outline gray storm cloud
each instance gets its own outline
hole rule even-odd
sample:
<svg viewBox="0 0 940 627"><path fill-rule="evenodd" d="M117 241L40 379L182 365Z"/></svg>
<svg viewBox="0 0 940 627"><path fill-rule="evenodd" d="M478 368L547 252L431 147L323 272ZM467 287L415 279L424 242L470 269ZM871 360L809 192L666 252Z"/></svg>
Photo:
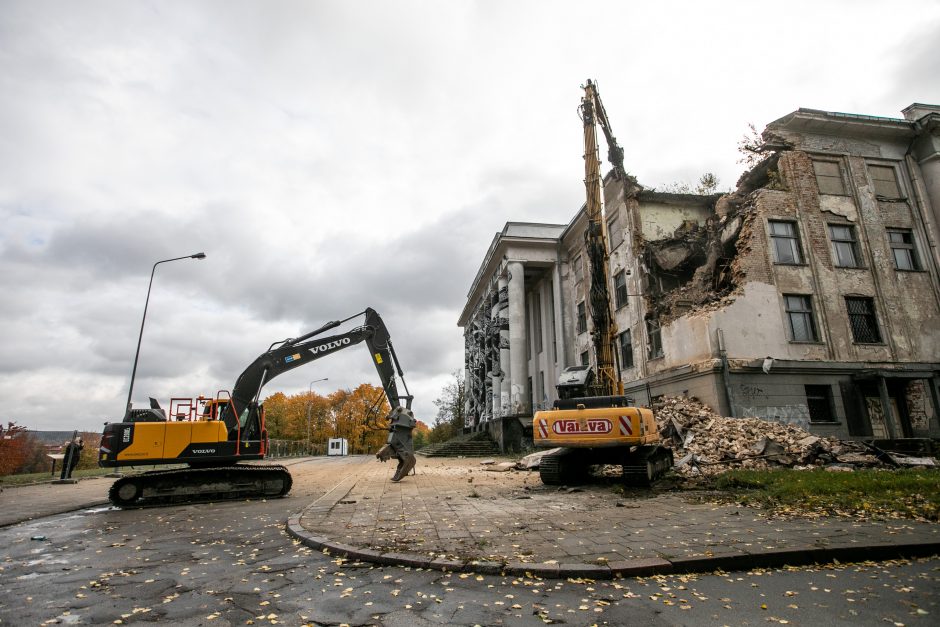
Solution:
<svg viewBox="0 0 940 627"><path fill-rule="evenodd" d="M800 106L895 117L910 102L940 102L935 35L940 9L935 2L909 2L902 13L881 3L796 3L785 13L773 6L665 2L638 8L626 2L512 2L190 2L6 0L0 13L0 212L0 417L37 429L95 428L122 412L152 263L205 250L208 259L161 265L156 273L134 397L190 395L230 388L241 369L272 343L373 306L386 319L422 419L432 421L435 397L464 356L457 316L491 238L508 220L567 223L583 201L581 124L575 113L584 79L597 78L630 171L647 187L697 179L708 170L730 186L741 172L734 146L751 122L758 127ZM328 375L329 390L377 381L366 354L354 348L273 381L266 390L293 393ZM855 50L849 64L839 50Z"/></svg>

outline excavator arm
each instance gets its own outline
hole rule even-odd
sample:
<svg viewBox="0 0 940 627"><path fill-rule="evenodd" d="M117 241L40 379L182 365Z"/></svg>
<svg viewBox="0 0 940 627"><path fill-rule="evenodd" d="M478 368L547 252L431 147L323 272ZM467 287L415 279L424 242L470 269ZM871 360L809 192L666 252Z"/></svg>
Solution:
<svg viewBox="0 0 940 627"><path fill-rule="evenodd" d="M615 362L614 342L617 334L617 325L612 316L609 291L608 252L606 226L602 212L600 163L598 158L597 125L601 126L609 147L608 157L618 178L626 176L623 166L623 149L617 144L595 85L589 79L584 87L585 92L580 108L584 131L584 146L587 226L585 234L585 246L590 265L590 283L589 304L593 323L592 338L597 364L598 375L594 387L597 396L622 394L622 383Z"/></svg>
<svg viewBox="0 0 940 627"><path fill-rule="evenodd" d="M315 330L300 337L277 342L252 362L238 378L232 392L232 410L227 405L222 417L229 429L235 429L239 423L245 428L252 410L257 407L262 389L267 382L283 373L344 349L365 342L369 349L390 406L393 410L404 402L409 410L413 397L409 394L403 378L403 373L394 350L388 331L382 319L375 310L368 307L365 311L340 321L332 321ZM345 333L323 337L318 336L364 313L365 323ZM405 387L405 395L399 394L396 373Z"/></svg>

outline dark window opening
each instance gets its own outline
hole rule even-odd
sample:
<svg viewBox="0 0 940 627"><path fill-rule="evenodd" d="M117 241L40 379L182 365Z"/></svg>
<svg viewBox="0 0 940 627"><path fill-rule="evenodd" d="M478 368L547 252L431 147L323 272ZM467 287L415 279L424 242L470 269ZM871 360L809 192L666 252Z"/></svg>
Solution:
<svg viewBox="0 0 940 627"><path fill-rule="evenodd" d="M626 305L628 300L627 286L625 280L625 271L620 271L614 276L615 298L616 308L618 309Z"/></svg>
<svg viewBox="0 0 940 627"><path fill-rule="evenodd" d="M632 368L634 366L633 355L632 339L630 330L626 330L619 335L621 366L622 369Z"/></svg>
<svg viewBox="0 0 940 627"><path fill-rule="evenodd" d="M812 301L811 296L799 295L784 295L786 312L788 318L792 342L814 342L818 340L812 308Z"/></svg>
<svg viewBox="0 0 940 627"><path fill-rule="evenodd" d="M853 337L856 343L881 343L881 337L874 310L873 299L864 297L846 297L846 304Z"/></svg>
<svg viewBox="0 0 940 627"><path fill-rule="evenodd" d="M608 231L610 251L611 252L617 248L623 241L623 231L620 226L619 213L616 213L608 222Z"/></svg>
<svg viewBox="0 0 940 627"><path fill-rule="evenodd" d="M887 231L890 249L891 248L895 266L899 270L921 270L914 242L912 231L908 229L888 229Z"/></svg>
<svg viewBox="0 0 940 627"><path fill-rule="evenodd" d="M649 358L652 359L664 356L664 352L661 337L661 328L657 321L647 320L646 323L648 339L648 348Z"/></svg>
<svg viewBox="0 0 940 627"><path fill-rule="evenodd" d="M577 334L587 333L586 309L584 301L577 304Z"/></svg>
<svg viewBox="0 0 940 627"><path fill-rule="evenodd" d="M831 387L826 385L805 385L806 400L811 422L835 422L836 420L833 409Z"/></svg>
<svg viewBox="0 0 940 627"><path fill-rule="evenodd" d="M770 233L773 251L774 262L778 264L802 264L803 262L799 239L796 224L797 223L785 221L769 221Z"/></svg>
<svg viewBox="0 0 940 627"><path fill-rule="evenodd" d="M833 257L834 265L838 267L846 267L853 268L860 267L857 242L854 227L849 225L835 225L829 224L829 229L830 237L832 244Z"/></svg>

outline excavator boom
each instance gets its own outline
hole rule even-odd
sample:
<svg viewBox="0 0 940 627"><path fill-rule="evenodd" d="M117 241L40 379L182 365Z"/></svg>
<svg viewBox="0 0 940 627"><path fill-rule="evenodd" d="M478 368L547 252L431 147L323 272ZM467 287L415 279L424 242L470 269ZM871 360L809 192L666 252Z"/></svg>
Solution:
<svg viewBox="0 0 940 627"><path fill-rule="evenodd" d="M608 237L602 203L602 186L596 129L599 120L605 133L609 148L609 155L614 155L620 165L614 167L620 177L623 172L623 153L612 134L606 114L595 84L589 79L584 88L585 92L581 104L581 116L583 121L587 227L585 234L585 245L590 267L590 293L588 298L592 320L592 340L597 366L597 377L594 390L596 395L614 395L623 393L619 370L616 366L614 344L617 333L617 325L612 316L609 289L609 274Z"/></svg>
<svg viewBox="0 0 940 627"><path fill-rule="evenodd" d="M595 83L589 80L585 84L580 110L583 123L587 227L585 233L585 247L590 267L589 296L593 346L597 376L586 366L570 366L561 375L558 386L559 398L551 409L536 412L533 421L533 438L535 446L560 449L541 458L539 471L542 483L555 485L575 483L587 477L590 466L598 464L621 465L623 482L629 485L648 485L672 466L672 452L661 446L656 423L650 409L632 407L632 399L625 397L614 347L618 329L612 314L609 286L609 256L607 227L602 204L602 185L596 130L599 125L605 136L614 177L624 182L634 182L623 168L624 151L616 141Z"/></svg>

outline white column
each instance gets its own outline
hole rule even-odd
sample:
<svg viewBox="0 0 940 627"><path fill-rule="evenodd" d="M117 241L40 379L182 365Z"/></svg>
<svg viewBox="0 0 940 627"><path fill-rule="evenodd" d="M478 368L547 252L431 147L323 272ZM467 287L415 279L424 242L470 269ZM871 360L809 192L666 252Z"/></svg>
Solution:
<svg viewBox="0 0 940 627"><path fill-rule="evenodd" d="M498 290L499 298L497 306L497 311L499 328L500 356L499 361L501 378L499 392L500 416L509 415L511 407L510 349L509 329L508 279L505 272L498 278ZM494 387L494 396L496 391Z"/></svg>
<svg viewBox="0 0 940 627"><path fill-rule="evenodd" d="M556 373L559 374L567 366L571 364L567 350L567 344L564 332L562 305L562 286L560 270L560 261L556 260L553 269L552 277L553 285L553 304L552 302L554 325L554 335L557 340L557 365Z"/></svg>
<svg viewBox="0 0 940 627"><path fill-rule="evenodd" d="M510 413L526 415L529 411L526 390L527 385L526 340L526 333L524 267L522 263L517 261L512 261L507 264L509 276L508 286L509 312L510 378Z"/></svg>

